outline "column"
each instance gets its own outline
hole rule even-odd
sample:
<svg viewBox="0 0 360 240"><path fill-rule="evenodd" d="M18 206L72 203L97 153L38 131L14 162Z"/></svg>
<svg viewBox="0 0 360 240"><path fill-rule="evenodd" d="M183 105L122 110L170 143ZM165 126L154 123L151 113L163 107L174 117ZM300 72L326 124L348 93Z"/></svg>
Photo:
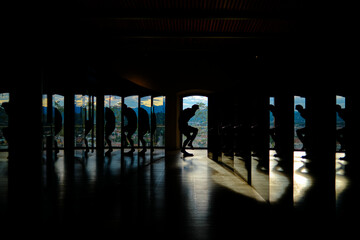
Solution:
<svg viewBox="0 0 360 240"><path fill-rule="evenodd" d="M17 84L11 92L9 116L9 163L8 167L9 205L9 223L25 231L40 224L41 218L42 163L42 77L40 68L30 65L18 70L19 74L14 74L14 80Z"/></svg>
<svg viewBox="0 0 360 240"><path fill-rule="evenodd" d="M278 203L283 207L292 208L293 204L293 161L294 139L294 95L285 93L275 96L276 115L275 122L276 128L275 132L277 141L276 143L278 150L277 154L279 155L280 160L278 164L283 170L283 174L287 176L289 183L288 187L285 188L282 196Z"/></svg>
<svg viewBox="0 0 360 240"><path fill-rule="evenodd" d="M260 93L254 93L252 101L252 112L251 110L252 117L251 132L252 136L251 143L251 149L252 153L251 162L251 184L260 195L267 201L269 200L269 96L263 93L259 92Z"/></svg>
<svg viewBox="0 0 360 240"><path fill-rule="evenodd" d="M178 120L180 108L180 98L178 95L174 94L168 94L166 97L166 109L165 130L165 144L166 150L172 150L179 149L181 144L180 141L180 133L178 127Z"/></svg>
<svg viewBox="0 0 360 240"><path fill-rule="evenodd" d="M336 115L335 111L336 99L336 95L329 92L323 92L320 94L314 93L308 97L306 105L310 115L309 116L307 122L309 129L308 135L310 147L310 162L308 165L309 171L313 178L313 185L309 191L308 198L306 201L307 210L315 215L324 217L335 213L335 160L336 138Z"/></svg>
<svg viewBox="0 0 360 240"><path fill-rule="evenodd" d="M103 159L104 155L104 95L101 91L97 94L96 110L96 146L97 156L99 160L102 159Z"/></svg>
<svg viewBox="0 0 360 240"><path fill-rule="evenodd" d="M71 91L70 91L65 94L64 99L64 107L65 111L64 118L64 147L65 165L71 169L74 167L74 135L75 114L74 109L75 109L74 105L75 97L73 92Z"/></svg>

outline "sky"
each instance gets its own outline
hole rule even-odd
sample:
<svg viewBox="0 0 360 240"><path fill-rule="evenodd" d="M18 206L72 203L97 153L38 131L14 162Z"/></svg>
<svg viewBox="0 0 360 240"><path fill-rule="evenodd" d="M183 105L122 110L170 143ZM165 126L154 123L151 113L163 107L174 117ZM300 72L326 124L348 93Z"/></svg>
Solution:
<svg viewBox="0 0 360 240"><path fill-rule="evenodd" d="M4 102L8 102L9 100L9 93L1 93L0 96L0 105Z"/></svg>
<svg viewBox="0 0 360 240"><path fill-rule="evenodd" d="M117 105L121 106L121 97L119 96L109 95L105 95L104 98L104 103L105 107L113 106ZM133 95L135 96L131 96L125 97L125 104L132 108L137 108L139 99L138 95ZM88 96L79 95L75 95L75 106L77 107L81 107L86 105L88 101ZM156 106L162 106L166 103L164 97L154 97L153 100L153 105ZM142 97L140 100L141 105L144 106L151 107L151 97L149 96L145 96L147 97ZM64 97L60 95L53 95L53 100L58 102L60 105L64 106ZM8 95L4 94L0 94L0 103L9 101L8 100ZM42 103L43 107L47 107L47 98L44 94ZM95 98L95 106L96 104L96 96Z"/></svg>
<svg viewBox="0 0 360 240"><path fill-rule="evenodd" d="M295 96L294 99L294 110L296 105L302 105L305 109L306 107L306 99L303 97Z"/></svg>
<svg viewBox="0 0 360 240"><path fill-rule="evenodd" d="M127 106L131 108L137 108L139 99L137 95L133 96L130 96L125 98L124 101ZM140 100L140 105L143 106L151 107L151 97L147 96L148 97L142 97ZM163 97L154 97L153 100L153 105L156 106L163 106L165 103L165 101Z"/></svg>
<svg viewBox="0 0 360 240"><path fill-rule="evenodd" d="M336 97L336 104L338 104L343 108L345 108L345 97L337 96Z"/></svg>
<svg viewBox="0 0 360 240"><path fill-rule="evenodd" d="M193 107L191 106L198 103L204 103L206 107L207 105L208 107L208 98L206 96L202 96L195 95L193 96L184 97L183 100L183 109L189 108Z"/></svg>

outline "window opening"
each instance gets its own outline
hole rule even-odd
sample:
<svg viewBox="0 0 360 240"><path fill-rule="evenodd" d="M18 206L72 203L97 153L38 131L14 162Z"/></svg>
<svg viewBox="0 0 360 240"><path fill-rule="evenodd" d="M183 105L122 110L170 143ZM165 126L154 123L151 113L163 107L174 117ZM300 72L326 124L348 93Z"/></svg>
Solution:
<svg viewBox="0 0 360 240"><path fill-rule="evenodd" d="M199 105L199 109L196 111L195 116L190 119L188 123L188 125L189 125L198 129L198 132L196 137L193 142L193 147L196 148L207 148L208 146L208 97L204 96L195 95L191 96L183 97L182 104L182 109L190 108L195 104ZM186 136L182 135L182 142L185 141L185 137Z"/></svg>
<svg viewBox="0 0 360 240"><path fill-rule="evenodd" d="M121 113L122 97L113 95L105 95L104 100L104 107L106 108L110 108L114 114L115 116L115 128L114 130L109 137L110 140L113 148L121 147ZM110 147L107 144L106 147Z"/></svg>
<svg viewBox="0 0 360 240"><path fill-rule="evenodd" d="M0 151L7 151L8 149L8 141L7 137L8 127L8 118L7 109L6 111L7 106L6 106L9 102L10 93L0 93Z"/></svg>
<svg viewBox="0 0 360 240"><path fill-rule="evenodd" d="M54 94L52 98L53 102L53 108L54 108L58 109L54 111L53 114L55 133L54 131L55 136L54 137L57 144L58 148L64 148L64 96L56 94Z"/></svg>
<svg viewBox="0 0 360 240"><path fill-rule="evenodd" d="M275 147L275 115L274 117L275 109L275 99L274 97L270 97L269 102L270 105L269 110L269 130L270 134L269 143L269 147L270 149L274 149Z"/></svg>
<svg viewBox="0 0 360 240"><path fill-rule="evenodd" d="M151 116L151 129L153 140L153 147L165 147L165 96L158 96L153 98L153 108Z"/></svg>
<svg viewBox="0 0 360 240"><path fill-rule="evenodd" d="M304 149L304 145L302 135L306 126L306 121L304 117L303 117L301 113L301 109L307 110L306 109L306 100L304 97L296 96L294 98L294 150L302 150Z"/></svg>

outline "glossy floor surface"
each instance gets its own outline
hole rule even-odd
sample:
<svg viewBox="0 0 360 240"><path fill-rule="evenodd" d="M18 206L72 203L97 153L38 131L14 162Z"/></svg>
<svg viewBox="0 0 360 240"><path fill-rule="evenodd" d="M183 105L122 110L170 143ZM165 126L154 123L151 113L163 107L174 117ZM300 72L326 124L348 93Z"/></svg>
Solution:
<svg viewBox="0 0 360 240"><path fill-rule="evenodd" d="M298 217L292 210L273 207L267 202L249 185L239 177L208 158L206 150L193 150L194 157L183 158L178 151L168 152L156 149L151 165L149 159L137 155L120 158L120 151L114 151L110 157L105 157L104 161L98 161L95 153L90 153L87 159L82 158L80 151L73 171L69 172L64 164L63 152L60 152L51 169L44 164L43 189L41 200L41 208L38 212L42 221L31 226L36 236L40 237L75 235L90 237L101 234L103 239L110 239L109 235L124 239L143 239L147 238L168 239L220 239L239 238L249 235L264 238L272 235L280 237L288 237L287 230L317 230L320 235L323 229L331 227L328 223L323 222L318 226L311 225ZM6 161L2 161L0 188L1 194L0 202L1 206L0 213L10 214L6 211L7 203ZM15 232L22 230L12 223ZM3 216L1 223L7 223Z"/></svg>

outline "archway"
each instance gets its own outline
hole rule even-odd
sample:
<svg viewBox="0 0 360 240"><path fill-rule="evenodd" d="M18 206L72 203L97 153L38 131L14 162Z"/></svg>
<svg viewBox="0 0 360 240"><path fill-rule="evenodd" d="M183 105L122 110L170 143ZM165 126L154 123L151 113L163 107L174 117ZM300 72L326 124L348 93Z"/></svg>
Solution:
<svg viewBox="0 0 360 240"><path fill-rule="evenodd" d="M199 109L196 112L195 116L190 119L188 123L191 126L198 128L199 132L198 132L197 136L193 142L193 147L199 149L206 149L208 146L208 97L206 96L196 95L192 95L190 96L186 96L182 98L182 109L190 108L195 104L199 105ZM181 135L181 144L185 140L183 135L182 137Z"/></svg>

